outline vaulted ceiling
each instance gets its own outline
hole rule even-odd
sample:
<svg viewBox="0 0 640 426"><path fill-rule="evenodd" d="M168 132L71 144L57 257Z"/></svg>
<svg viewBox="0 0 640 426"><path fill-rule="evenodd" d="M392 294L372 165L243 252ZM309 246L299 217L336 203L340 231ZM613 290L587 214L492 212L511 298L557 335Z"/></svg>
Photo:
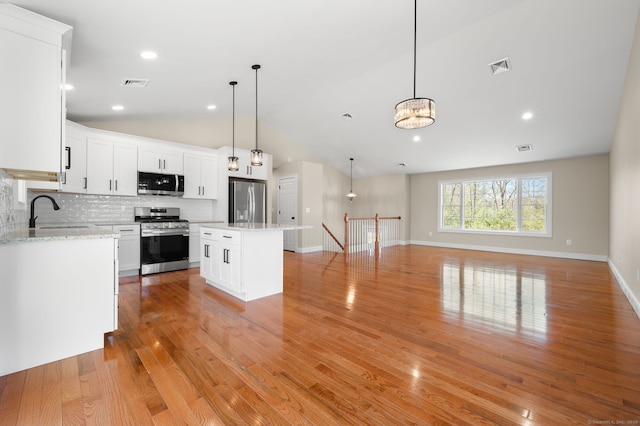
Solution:
<svg viewBox="0 0 640 426"><path fill-rule="evenodd" d="M67 77L75 89L67 93L68 118L78 121L129 120L212 117L223 118L231 116L230 80L237 80L236 117L255 115L255 74L250 65L259 64L259 119L338 169L348 171L350 157L356 157L354 177L436 171L572 157L608 152L612 141L639 4L638 0L418 0L416 96L435 99L437 114L435 125L417 130L403 130L393 127L394 104L413 96L413 1L322 0L226 1L111 0L107 1L67 0L16 0L14 4L73 26L73 45ZM511 70L494 76L488 64L508 57ZM145 88L122 87L123 79L150 79ZM138 56L144 50L156 51L159 57L150 61ZM530 144L532 150L520 153L515 147ZM123 111L112 111L114 103L125 106ZM527 110L534 115L528 121L521 117ZM211 103L218 108L206 110Z"/></svg>

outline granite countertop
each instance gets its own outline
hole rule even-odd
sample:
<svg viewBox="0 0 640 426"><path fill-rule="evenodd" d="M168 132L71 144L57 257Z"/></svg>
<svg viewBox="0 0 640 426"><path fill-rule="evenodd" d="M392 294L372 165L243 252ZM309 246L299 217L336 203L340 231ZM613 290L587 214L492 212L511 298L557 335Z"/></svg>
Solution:
<svg viewBox="0 0 640 426"><path fill-rule="evenodd" d="M55 225L39 225L36 229L20 228L8 232L0 236L0 244L27 242L37 242L59 240L99 239L110 238L119 238L120 234L105 230L92 225L79 225L57 224Z"/></svg>
<svg viewBox="0 0 640 426"><path fill-rule="evenodd" d="M295 230L310 229L314 226L306 225L285 225L266 223L219 223L209 226L205 227L216 229L221 229L239 231L271 231L280 230L284 231L291 230Z"/></svg>

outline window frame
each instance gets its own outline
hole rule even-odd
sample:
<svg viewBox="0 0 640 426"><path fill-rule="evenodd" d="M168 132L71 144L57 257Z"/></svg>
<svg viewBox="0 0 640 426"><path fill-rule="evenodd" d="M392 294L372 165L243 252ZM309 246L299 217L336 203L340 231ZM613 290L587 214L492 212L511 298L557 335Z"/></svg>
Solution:
<svg viewBox="0 0 640 426"><path fill-rule="evenodd" d="M438 201L437 206L438 228L438 232L490 235L518 236L539 237L552 237L552 172L541 172L537 173L515 174L493 176L460 178L456 179L438 180ZM493 230L471 229L464 228L465 216L464 217L465 205L465 183L505 180L513 179L517 181L516 222L516 230L512 231L508 230ZM522 223L522 179L545 178L547 183L546 194L546 207L545 222L546 228L545 232L526 231L521 229ZM444 195L443 186L453 184L460 184L461 191L460 218L460 228L446 228L443 226L444 216L443 212L444 204Z"/></svg>

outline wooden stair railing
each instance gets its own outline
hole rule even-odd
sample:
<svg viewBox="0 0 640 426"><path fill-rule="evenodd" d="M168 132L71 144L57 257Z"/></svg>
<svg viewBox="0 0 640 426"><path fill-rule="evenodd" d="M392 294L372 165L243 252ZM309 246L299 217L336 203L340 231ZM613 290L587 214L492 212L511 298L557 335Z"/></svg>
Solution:
<svg viewBox="0 0 640 426"><path fill-rule="evenodd" d="M342 250L344 253L345 248L327 226L323 223L322 222L322 226L333 240Z"/></svg>
<svg viewBox="0 0 640 426"><path fill-rule="evenodd" d="M350 236L349 222L358 221L375 221L375 226L374 249L377 254L380 247L380 233L379 224L381 220L401 220L401 216L385 217L381 217L377 212L375 217L363 218L350 218L346 212L344 218L344 233L345 237L344 250L345 255L349 253L350 243L349 234Z"/></svg>

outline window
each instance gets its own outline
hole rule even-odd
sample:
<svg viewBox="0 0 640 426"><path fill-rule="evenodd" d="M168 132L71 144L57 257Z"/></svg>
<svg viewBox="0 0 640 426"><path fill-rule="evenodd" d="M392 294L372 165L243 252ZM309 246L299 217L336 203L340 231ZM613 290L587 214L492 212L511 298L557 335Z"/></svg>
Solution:
<svg viewBox="0 0 640 426"><path fill-rule="evenodd" d="M439 219L439 231L495 233L507 234L551 236L551 173L538 174L540 175L453 181L440 182Z"/></svg>

